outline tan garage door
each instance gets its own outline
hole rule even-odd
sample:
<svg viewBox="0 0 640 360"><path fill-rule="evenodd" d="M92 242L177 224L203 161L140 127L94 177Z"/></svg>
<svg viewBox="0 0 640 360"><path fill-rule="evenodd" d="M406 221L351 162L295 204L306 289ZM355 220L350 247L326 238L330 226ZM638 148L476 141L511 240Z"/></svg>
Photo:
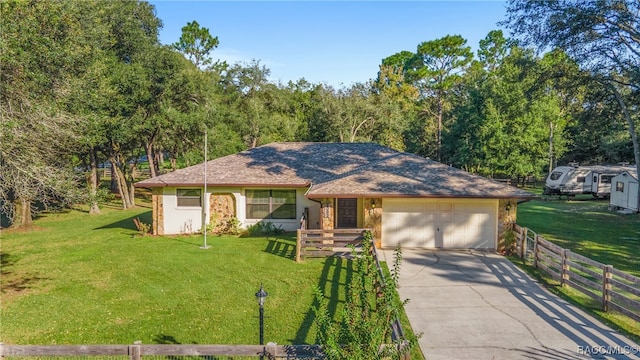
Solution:
<svg viewBox="0 0 640 360"><path fill-rule="evenodd" d="M453 199L446 200L426 199L383 199L382 232L382 244L384 248L393 248L399 243L405 248L484 249L495 249L497 235L497 200Z"/></svg>

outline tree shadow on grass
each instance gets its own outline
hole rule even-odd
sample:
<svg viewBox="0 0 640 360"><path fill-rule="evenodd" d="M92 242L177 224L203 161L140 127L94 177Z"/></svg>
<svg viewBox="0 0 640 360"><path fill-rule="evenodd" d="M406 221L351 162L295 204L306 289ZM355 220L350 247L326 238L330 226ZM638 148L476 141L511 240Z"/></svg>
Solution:
<svg viewBox="0 0 640 360"><path fill-rule="evenodd" d="M7 253L0 253L0 277L2 277L2 281L0 283L0 293L5 294L20 293L33 288L36 283L45 280L49 280L49 278L39 276L39 275L31 273L14 273L13 268L18 259L14 256Z"/></svg>
<svg viewBox="0 0 640 360"><path fill-rule="evenodd" d="M170 345L177 345L181 344L174 336L165 334L163 333L159 333L161 334L156 334L153 338L153 343L157 344Z"/></svg>
<svg viewBox="0 0 640 360"><path fill-rule="evenodd" d="M339 297L346 292L347 285L351 282L354 272L353 261L345 258L335 256L326 258L317 286L324 295L330 317L339 322L339 304L345 301ZM311 329L314 325L315 315L315 311L320 305L315 297L309 306L303 321L294 338L290 340L292 344L301 345L309 344L307 338ZM312 339L313 343L317 343L317 339ZM342 275L344 275L344 282L341 282ZM341 293L341 288L344 289Z"/></svg>
<svg viewBox="0 0 640 360"><path fill-rule="evenodd" d="M152 220L152 211L148 211L141 214L123 219L110 224L95 228L94 230L111 229L123 229L128 230L137 231L136 227L134 223L134 219L138 218L144 223L151 224Z"/></svg>

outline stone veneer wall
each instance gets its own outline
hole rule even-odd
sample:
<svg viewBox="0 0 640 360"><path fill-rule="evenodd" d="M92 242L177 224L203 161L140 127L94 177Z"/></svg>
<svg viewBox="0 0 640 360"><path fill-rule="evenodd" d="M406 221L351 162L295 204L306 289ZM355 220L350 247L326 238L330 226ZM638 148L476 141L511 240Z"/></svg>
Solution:
<svg viewBox="0 0 640 360"><path fill-rule="evenodd" d="M517 217L517 201L514 199L500 199L498 205L498 240L497 251L501 251L504 250L505 244L504 245L505 235L507 231L513 229L513 225L516 221Z"/></svg>
<svg viewBox="0 0 640 360"><path fill-rule="evenodd" d="M381 246L382 214L383 210L382 205L382 199L378 198L373 198L369 199L364 199L363 206L364 215L363 219L363 228L372 228L374 241L376 247L380 248Z"/></svg>
<svg viewBox="0 0 640 360"><path fill-rule="evenodd" d="M230 219L236 216L235 198L233 194L229 193L211 193L209 204L209 224L216 224L212 232L217 233L226 230Z"/></svg>
<svg viewBox="0 0 640 360"><path fill-rule="evenodd" d="M321 199L322 204L321 211L321 230L333 230L335 221L334 216L335 216L334 205L334 199L326 198Z"/></svg>
<svg viewBox="0 0 640 360"><path fill-rule="evenodd" d="M163 223L164 225L163 198L163 188L152 188L152 235L164 235L164 230Z"/></svg>

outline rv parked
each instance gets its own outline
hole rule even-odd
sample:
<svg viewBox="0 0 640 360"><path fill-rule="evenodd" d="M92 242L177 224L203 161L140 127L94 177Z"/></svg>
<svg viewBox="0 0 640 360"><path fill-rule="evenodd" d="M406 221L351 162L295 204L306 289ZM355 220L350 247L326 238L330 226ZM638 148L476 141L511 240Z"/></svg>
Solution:
<svg viewBox="0 0 640 360"><path fill-rule="evenodd" d="M564 195L573 196L580 194L591 192L591 184L590 180L587 176L591 170L585 167L581 167L571 164L567 166L559 166L553 169L545 181L545 188L543 194L548 195Z"/></svg>
<svg viewBox="0 0 640 360"><path fill-rule="evenodd" d="M566 166L559 166L553 169L545 181L545 188L543 194L548 195L562 195L573 196L581 194L591 194L596 197L606 198L610 196L611 190L611 179L617 175L625 171L634 171L633 168L626 166L579 166L576 164L570 164Z"/></svg>
<svg viewBox="0 0 640 360"><path fill-rule="evenodd" d="M628 166L593 166L591 173L592 188L591 191L594 197L605 198L609 198L612 191L612 179L621 173L629 171L635 174L636 169Z"/></svg>

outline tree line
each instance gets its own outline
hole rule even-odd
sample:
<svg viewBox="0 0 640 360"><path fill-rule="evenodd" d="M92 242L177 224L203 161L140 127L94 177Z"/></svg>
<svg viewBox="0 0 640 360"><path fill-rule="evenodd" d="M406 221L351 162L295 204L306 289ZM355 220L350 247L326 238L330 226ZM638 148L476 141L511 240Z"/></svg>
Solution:
<svg viewBox="0 0 640 360"><path fill-rule="evenodd" d="M258 61L232 64L213 60L220 40L195 21L186 24L176 43L162 46L157 37L162 24L153 6L143 1L125 0L109 2L96 0L52 2L10 0L0 3L3 30L0 35L0 108L2 127L0 134L0 203L3 214L15 224L28 224L37 208L85 202L95 214L105 190L100 187L98 168L109 165L123 208L134 207L134 171L144 159L152 176L203 161L203 135L209 136L208 158L222 156L275 141L370 141L431 158L484 176L517 178L540 177L557 164L574 161L586 164L640 162L637 138L640 57L638 27L638 4L631 1L589 1L510 2L504 24L515 35L511 39L500 30L491 31L479 44L475 55L465 39L455 34L417 44L415 49L388 55L370 81L338 88L301 79L284 84L269 81L270 70Z"/></svg>

